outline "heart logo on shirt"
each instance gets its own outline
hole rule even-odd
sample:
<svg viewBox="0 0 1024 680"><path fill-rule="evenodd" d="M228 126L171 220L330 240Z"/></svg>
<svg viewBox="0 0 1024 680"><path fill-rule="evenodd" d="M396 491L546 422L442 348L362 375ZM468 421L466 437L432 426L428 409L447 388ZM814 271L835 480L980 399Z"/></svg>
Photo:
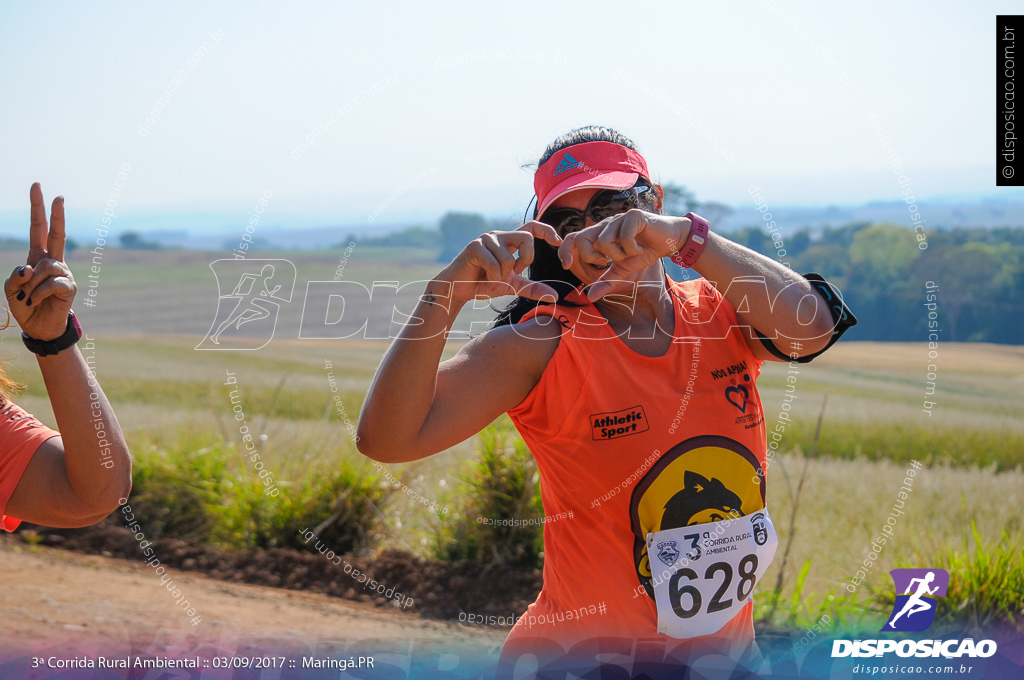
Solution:
<svg viewBox="0 0 1024 680"><path fill-rule="evenodd" d="M725 394L727 401L744 413L749 397L749 391L744 385L726 387ZM741 402L738 396L734 401L734 395L742 395L742 399Z"/></svg>

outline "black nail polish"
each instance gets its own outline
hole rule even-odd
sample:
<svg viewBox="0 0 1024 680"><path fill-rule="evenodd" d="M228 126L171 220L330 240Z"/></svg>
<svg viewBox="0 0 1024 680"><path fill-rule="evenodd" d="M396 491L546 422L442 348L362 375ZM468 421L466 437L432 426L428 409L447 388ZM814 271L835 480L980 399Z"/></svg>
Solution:
<svg viewBox="0 0 1024 680"><path fill-rule="evenodd" d="M18 274L19 276L23 276L25 271L26 265L21 265L18 270Z"/></svg>
<svg viewBox="0 0 1024 680"><path fill-rule="evenodd" d="M18 301L22 301L25 297L26 295L23 291L19 291L16 297Z"/></svg>
<svg viewBox="0 0 1024 680"><path fill-rule="evenodd" d="M32 302L31 298L30 296L26 302L26 306L31 306Z"/></svg>

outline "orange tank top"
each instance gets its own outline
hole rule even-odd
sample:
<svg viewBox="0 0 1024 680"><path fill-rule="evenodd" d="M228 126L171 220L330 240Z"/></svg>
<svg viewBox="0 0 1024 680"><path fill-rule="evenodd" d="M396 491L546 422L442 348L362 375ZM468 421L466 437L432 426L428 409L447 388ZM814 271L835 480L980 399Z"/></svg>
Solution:
<svg viewBox="0 0 1024 680"><path fill-rule="evenodd" d="M521 322L548 315L563 327L560 343L536 386L521 404L507 412L534 456L539 469L545 514L571 513L571 518L545 524L543 589L511 631L506 646L543 637L568 649L577 641L601 637L660 638L646 540L648 532L720 520L738 512L745 515L765 508L766 433L761 402L755 384L762 362L754 357L738 327L736 312L715 287L702 278L681 283L665 279L675 310L674 341L665 355L654 359L631 351L592 304L579 292L568 298L582 307L544 305L530 311ZM689 645L698 640L725 651L747 649L753 640L752 603L748 603L718 633L678 642Z"/></svg>
<svg viewBox="0 0 1024 680"><path fill-rule="evenodd" d="M0 403L0 528L11 533L20 525L20 519L5 515L7 504L14 493L28 465L39 446L47 440L61 434L45 426L33 416L11 401Z"/></svg>

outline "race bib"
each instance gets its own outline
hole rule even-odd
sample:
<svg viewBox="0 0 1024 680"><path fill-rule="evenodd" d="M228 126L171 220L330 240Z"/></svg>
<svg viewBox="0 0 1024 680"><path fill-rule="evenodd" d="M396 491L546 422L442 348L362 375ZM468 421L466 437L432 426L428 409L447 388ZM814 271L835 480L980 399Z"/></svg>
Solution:
<svg viewBox="0 0 1024 680"><path fill-rule="evenodd" d="M777 535L767 509L749 515L719 521L648 533L647 544L658 616L658 632L671 637L682 639L715 633L737 614L742 606L751 600L754 587L764 574L774 557L778 543Z"/></svg>

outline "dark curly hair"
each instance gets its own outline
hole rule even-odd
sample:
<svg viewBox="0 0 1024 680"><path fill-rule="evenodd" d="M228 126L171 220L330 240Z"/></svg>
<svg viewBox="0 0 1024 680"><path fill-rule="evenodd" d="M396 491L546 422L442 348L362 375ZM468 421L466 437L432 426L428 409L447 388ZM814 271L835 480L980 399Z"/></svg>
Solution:
<svg viewBox="0 0 1024 680"><path fill-rule="evenodd" d="M577 306L565 300L566 296L583 283L572 272L563 268L557 256L557 249L541 239L534 239L534 259L525 273L526 278L548 284L558 293L560 305ZM637 151L635 143L627 137L614 129L602 126L585 126L573 130L558 137L547 146L537 163L538 167L546 162L558 151L574 145L598 141L610 142ZM504 310L500 309L492 327L516 324L531 310L541 304L551 304L517 296ZM640 195L642 207L650 212L660 212L658 195L651 184L650 178L641 178L651 188ZM532 219L538 219L538 214L535 206Z"/></svg>

